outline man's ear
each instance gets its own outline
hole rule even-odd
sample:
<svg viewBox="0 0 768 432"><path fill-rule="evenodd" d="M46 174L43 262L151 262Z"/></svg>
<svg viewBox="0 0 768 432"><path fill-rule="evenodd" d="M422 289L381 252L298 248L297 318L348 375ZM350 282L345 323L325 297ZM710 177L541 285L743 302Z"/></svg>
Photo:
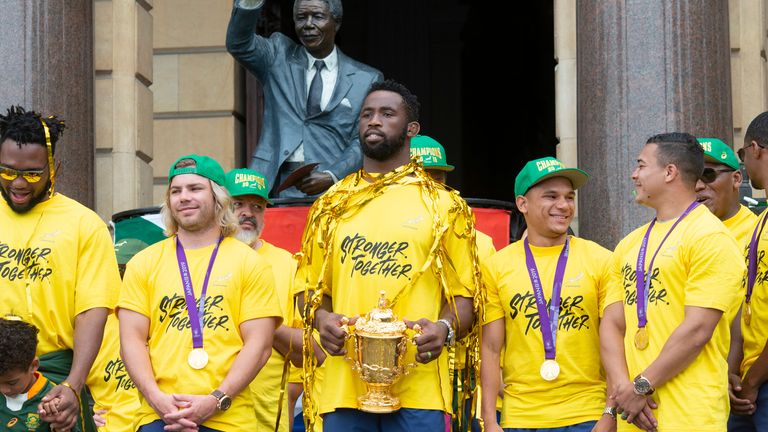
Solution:
<svg viewBox="0 0 768 432"><path fill-rule="evenodd" d="M763 147L761 147L757 141L751 139L749 147L747 150L752 152L755 159L760 159L764 157L763 152Z"/></svg>
<svg viewBox="0 0 768 432"><path fill-rule="evenodd" d="M680 175L680 172L677 166L673 164L668 164L665 168L665 182L669 183L671 182Z"/></svg>
<svg viewBox="0 0 768 432"><path fill-rule="evenodd" d="M525 196L521 195L516 197L516 204L518 209L523 215L527 214L527 199Z"/></svg>
<svg viewBox="0 0 768 432"><path fill-rule="evenodd" d="M419 133L420 129L420 125L418 122L414 121L415 122L409 122L407 128L407 136L409 137L413 137L417 135Z"/></svg>
<svg viewBox="0 0 768 432"><path fill-rule="evenodd" d="M738 169L732 173L733 186L734 190L739 190L741 184L743 180L742 172Z"/></svg>

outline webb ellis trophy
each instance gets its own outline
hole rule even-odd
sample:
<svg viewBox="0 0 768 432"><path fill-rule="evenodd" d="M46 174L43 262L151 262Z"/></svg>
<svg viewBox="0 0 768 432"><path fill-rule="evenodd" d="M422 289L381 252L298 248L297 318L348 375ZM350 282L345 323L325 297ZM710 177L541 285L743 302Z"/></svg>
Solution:
<svg viewBox="0 0 768 432"><path fill-rule="evenodd" d="M352 366L366 386L368 392L364 395L357 398L359 410L374 413L388 413L396 411L401 407L399 398L391 393L391 386L407 373L409 367L414 367L414 364L406 365L404 359L408 340L405 323L394 315L389 302L385 297L385 292L381 291L377 306L364 317L360 317L355 324L353 329L348 329L348 333L354 340L354 359L346 358L352 362ZM413 328L418 337L421 328L417 325Z"/></svg>

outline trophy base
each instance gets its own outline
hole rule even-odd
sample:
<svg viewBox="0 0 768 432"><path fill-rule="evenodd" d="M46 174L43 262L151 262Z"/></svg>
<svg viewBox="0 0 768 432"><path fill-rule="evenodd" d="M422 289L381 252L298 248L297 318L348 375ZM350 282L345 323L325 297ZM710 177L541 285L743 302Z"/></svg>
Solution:
<svg viewBox="0 0 768 432"><path fill-rule="evenodd" d="M366 384L368 391L365 395L358 397L358 408L362 411L372 413L390 413L399 410L401 406L399 398L389 393L389 389L390 385L384 385Z"/></svg>

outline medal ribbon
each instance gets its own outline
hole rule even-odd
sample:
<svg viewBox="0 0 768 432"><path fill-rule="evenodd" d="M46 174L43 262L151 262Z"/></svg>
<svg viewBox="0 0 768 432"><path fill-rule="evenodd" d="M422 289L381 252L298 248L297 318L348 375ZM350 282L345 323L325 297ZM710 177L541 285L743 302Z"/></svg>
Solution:
<svg viewBox="0 0 768 432"><path fill-rule="evenodd" d="M768 212L764 212L760 221L755 228L749 244L748 257L748 280L746 292L746 303L749 303L752 295L754 285L756 281L757 259L757 248L761 234L766 223Z"/></svg>
<svg viewBox="0 0 768 432"><path fill-rule="evenodd" d="M647 324L647 313L649 293L651 278L645 271L645 260L647 252L647 246L652 229L657 220L654 216L643 238L638 254L636 269L636 285L637 297L636 302L637 306L638 328L644 328ZM680 222L693 210L701 203L694 201L673 224L658 246L652 257L648 267L648 274L652 273L654 261L658 253L669 236Z"/></svg>
<svg viewBox="0 0 768 432"><path fill-rule="evenodd" d="M217 255L218 249L224 237L220 237L211 255L205 276L197 308L195 308L196 300L195 302L194 292L187 261L183 246L177 236L176 239L176 254L184 291L186 302L186 306L192 331L193 341L193 348L203 348L203 335L202 331L207 287L214 262Z"/></svg>
<svg viewBox="0 0 768 432"><path fill-rule="evenodd" d="M556 354L556 338L558 326L562 283L568 258L570 242L570 238L566 236L565 243L557 262L550 304L548 314L546 302L534 257L531 251L527 236L524 242L524 246L526 257L526 264L530 279L534 292L540 323L540 329L542 333L546 359L554 359Z"/></svg>

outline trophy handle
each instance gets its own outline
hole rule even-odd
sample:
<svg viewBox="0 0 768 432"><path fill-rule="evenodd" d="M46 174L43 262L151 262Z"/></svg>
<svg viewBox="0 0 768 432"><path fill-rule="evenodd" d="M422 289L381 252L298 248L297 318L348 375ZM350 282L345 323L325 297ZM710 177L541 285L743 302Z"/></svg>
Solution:
<svg viewBox="0 0 768 432"><path fill-rule="evenodd" d="M340 328L345 332L347 340L350 336L350 333L348 324L349 322L349 318L345 316L342 316L341 320L341 324Z"/></svg>
<svg viewBox="0 0 768 432"><path fill-rule="evenodd" d="M348 324L349 324L349 318L345 316L341 317L341 328L345 333L345 343L353 336ZM349 355L345 355L344 358L345 361L349 362L353 370L354 370L358 373L361 369L356 358L349 357ZM353 342L354 342L354 346L351 352L356 354L358 350L358 342L356 337ZM348 353L351 351L348 349Z"/></svg>
<svg viewBox="0 0 768 432"><path fill-rule="evenodd" d="M418 337L422 335L423 333L422 327L418 324L414 324L413 328L414 334L408 341L415 346L417 345L417 341ZM402 371L403 375L408 375L409 371L417 366L415 362L413 363L403 364ZM404 343L401 351L404 355L405 349Z"/></svg>
<svg viewBox="0 0 768 432"><path fill-rule="evenodd" d="M417 366L416 362L404 364L404 360L407 342L409 342L415 346L417 338L423 333L421 326L419 324L415 324L413 328L415 333L413 337L408 339L405 335L401 341L400 356L400 361L402 365L400 369L404 376L409 374L409 371Z"/></svg>
<svg viewBox="0 0 768 432"><path fill-rule="evenodd" d="M414 345L416 345L416 342L419 336L421 336L423 333L422 327L418 324L414 324L413 329L414 333L415 333L413 337L409 341Z"/></svg>

